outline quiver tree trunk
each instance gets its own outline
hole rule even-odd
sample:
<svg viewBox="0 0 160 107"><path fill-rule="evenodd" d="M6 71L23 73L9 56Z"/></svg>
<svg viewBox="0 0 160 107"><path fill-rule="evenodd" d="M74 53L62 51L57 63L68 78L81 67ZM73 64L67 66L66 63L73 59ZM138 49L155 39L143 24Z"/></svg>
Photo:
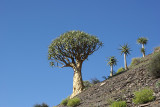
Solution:
<svg viewBox="0 0 160 107"><path fill-rule="evenodd" d="M79 62L78 64L77 62L77 66L73 67L74 72L73 81L73 92L71 96L69 97L72 98L83 91L84 86L83 83L81 71L82 65L83 64Z"/></svg>
<svg viewBox="0 0 160 107"><path fill-rule="evenodd" d="M124 54L124 60L125 70L128 70L126 58L126 54Z"/></svg>
<svg viewBox="0 0 160 107"><path fill-rule="evenodd" d="M145 56L145 51L144 44L142 44L142 47L143 51L142 52L144 58Z"/></svg>
<svg viewBox="0 0 160 107"><path fill-rule="evenodd" d="M143 57L145 57L145 52L141 53L143 54Z"/></svg>
<svg viewBox="0 0 160 107"><path fill-rule="evenodd" d="M111 65L110 77L111 76L113 76L113 65Z"/></svg>

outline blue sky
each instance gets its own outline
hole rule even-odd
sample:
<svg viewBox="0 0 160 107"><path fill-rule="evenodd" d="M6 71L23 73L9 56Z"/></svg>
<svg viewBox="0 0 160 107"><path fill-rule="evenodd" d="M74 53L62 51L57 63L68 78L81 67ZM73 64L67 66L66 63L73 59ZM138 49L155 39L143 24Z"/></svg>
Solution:
<svg viewBox="0 0 160 107"><path fill-rule="evenodd" d="M118 60L118 65L114 67L115 72L118 68L123 66L123 58L118 50L119 46L125 43L129 44L132 50L131 54L127 58L128 66L130 63L132 58L137 57L141 57L142 55L139 50L141 46L136 44L136 39L139 37L147 37L149 40L146 46L147 54L149 54L153 51L154 47L160 46L160 6L160 0L100 0L102 1L94 0L24 0L0 0L0 76L0 107L31 107L35 104L45 102L51 107L60 103L61 101L72 93L73 70L70 68L59 69L50 67L47 58L48 47L52 41L61 34L67 31L74 30L81 30L90 34L96 35L104 44L104 46L92 55L89 56L89 60L84 62L82 70L83 80L89 80L95 77L103 81L102 76L109 76L110 67L106 65L106 57L115 56Z"/></svg>

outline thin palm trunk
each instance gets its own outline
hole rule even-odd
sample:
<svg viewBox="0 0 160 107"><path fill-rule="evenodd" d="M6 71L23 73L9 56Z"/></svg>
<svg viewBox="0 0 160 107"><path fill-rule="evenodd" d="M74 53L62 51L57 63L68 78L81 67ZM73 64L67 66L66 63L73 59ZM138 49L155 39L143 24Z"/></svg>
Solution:
<svg viewBox="0 0 160 107"><path fill-rule="evenodd" d="M144 48L144 44L142 44L142 48Z"/></svg>
<svg viewBox="0 0 160 107"><path fill-rule="evenodd" d="M145 52L141 53L143 54L143 57L145 57Z"/></svg>
<svg viewBox="0 0 160 107"><path fill-rule="evenodd" d="M111 76L113 76L113 65L111 65L110 77Z"/></svg>
<svg viewBox="0 0 160 107"><path fill-rule="evenodd" d="M128 70L126 58L126 54L124 54L124 60L125 70Z"/></svg>
<svg viewBox="0 0 160 107"><path fill-rule="evenodd" d="M76 64L78 65L75 67L73 67L74 72L73 81L73 92L71 96L69 97L72 98L83 91L84 86L83 85L82 74L81 73L82 63L80 62Z"/></svg>
<svg viewBox="0 0 160 107"><path fill-rule="evenodd" d="M142 49L144 49L145 51L144 44L142 44L142 45ZM146 51L142 52L144 58L145 56L145 52Z"/></svg>

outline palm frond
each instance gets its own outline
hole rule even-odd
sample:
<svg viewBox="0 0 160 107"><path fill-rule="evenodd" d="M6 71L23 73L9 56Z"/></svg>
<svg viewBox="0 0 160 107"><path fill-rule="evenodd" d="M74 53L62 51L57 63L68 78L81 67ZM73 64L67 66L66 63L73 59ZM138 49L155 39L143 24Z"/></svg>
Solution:
<svg viewBox="0 0 160 107"><path fill-rule="evenodd" d="M137 43L140 44L146 45L148 41L148 39L144 37L140 37L137 39Z"/></svg>

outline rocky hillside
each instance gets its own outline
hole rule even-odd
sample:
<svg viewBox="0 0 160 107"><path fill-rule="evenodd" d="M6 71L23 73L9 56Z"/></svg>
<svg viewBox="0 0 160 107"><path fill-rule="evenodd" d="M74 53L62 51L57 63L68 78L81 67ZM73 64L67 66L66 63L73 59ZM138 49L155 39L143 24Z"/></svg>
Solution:
<svg viewBox="0 0 160 107"><path fill-rule="evenodd" d="M81 102L79 106L76 107L109 107L111 101L113 100L115 101L122 100L127 102L127 107L160 107L160 87L156 87L156 84L159 80L160 82L160 78L156 79L155 79L148 75L148 68L149 62L152 57L154 53L149 55L148 55L143 58L142 59L140 63L131 67L129 67L129 70L122 73L106 80L100 83L98 83L89 88L85 90L76 97L79 97L81 100ZM154 91L155 100L151 102L145 104L137 105L132 102L132 100L134 97L134 92L144 88L144 87L148 87ZM66 106L59 105L56 107L64 107Z"/></svg>

